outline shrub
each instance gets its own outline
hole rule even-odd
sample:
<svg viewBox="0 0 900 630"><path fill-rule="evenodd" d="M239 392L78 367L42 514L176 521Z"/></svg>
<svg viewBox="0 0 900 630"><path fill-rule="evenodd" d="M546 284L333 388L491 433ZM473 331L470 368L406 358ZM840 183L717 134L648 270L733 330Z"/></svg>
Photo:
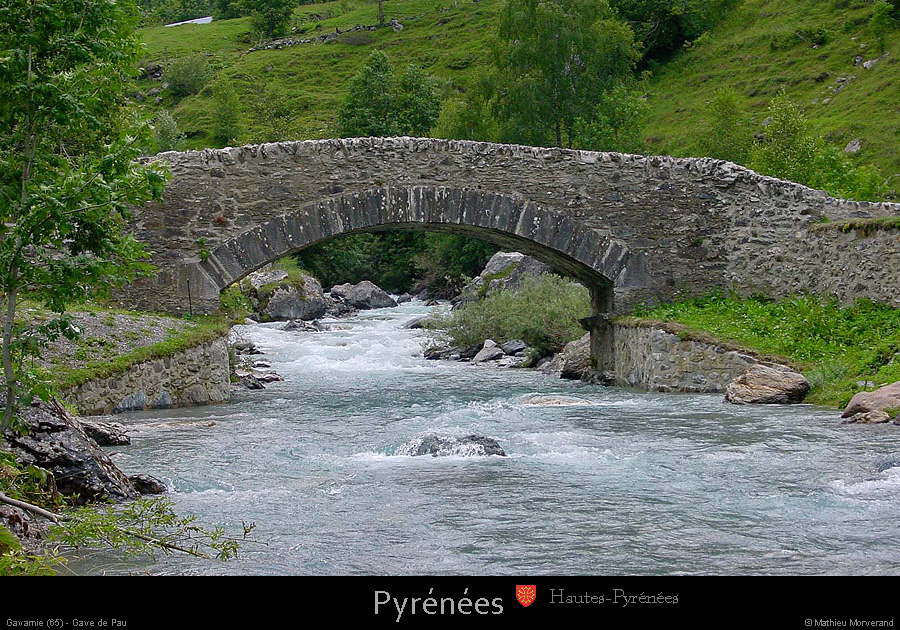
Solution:
<svg viewBox="0 0 900 630"><path fill-rule="evenodd" d="M761 173L797 182L823 190L833 195L864 200L877 200L886 193L886 187L879 172L874 167L854 168L851 162L835 148L827 145L821 137L814 135L799 108L783 92L771 101L768 111L769 119L764 140L755 144L750 155L749 166Z"/></svg>
<svg viewBox="0 0 900 630"><path fill-rule="evenodd" d="M586 333L577 320L590 315L590 296L586 288L570 280L554 275L543 275L526 279L520 288L492 292L483 300L459 309L443 324L453 343L461 347L470 347L490 338L499 343L515 339L521 339L544 356L558 351L568 342L581 337Z"/></svg>
<svg viewBox="0 0 900 630"><path fill-rule="evenodd" d="M706 119L706 128L701 131L698 142L701 154L738 163L746 163L752 143L752 137L749 130L749 120L739 100L738 95L732 88L721 87L716 90L714 98L708 105Z"/></svg>
<svg viewBox="0 0 900 630"><path fill-rule="evenodd" d="M869 27L875 38L881 55L885 52L886 40L886 33L896 25L893 15L896 11L897 7L886 0L876 0L873 12L869 22Z"/></svg>
<svg viewBox="0 0 900 630"><path fill-rule="evenodd" d="M153 132L157 150L159 152L179 150L185 135L178 128L177 122L171 114L167 110L163 110L154 118Z"/></svg>
<svg viewBox="0 0 900 630"><path fill-rule="evenodd" d="M227 145L235 141L240 135L242 131L242 114L240 106L240 101L231 83L226 80L216 84L213 93L213 107L212 112L214 137L217 142Z"/></svg>
<svg viewBox="0 0 900 630"><path fill-rule="evenodd" d="M176 58L165 71L165 77L173 94L177 97L182 97L198 93L206 84L213 74L212 70L205 56L199 55Z"/></svg>
<svg viewBox="0 0 900 630"><path fill-rule="evenodd" d="M249 16L254 34L258 35L260 44L265 37L272 37L284 34L288 29L292 15L293 9L297 4L295 0L239 0L240 14Z"/></svg>

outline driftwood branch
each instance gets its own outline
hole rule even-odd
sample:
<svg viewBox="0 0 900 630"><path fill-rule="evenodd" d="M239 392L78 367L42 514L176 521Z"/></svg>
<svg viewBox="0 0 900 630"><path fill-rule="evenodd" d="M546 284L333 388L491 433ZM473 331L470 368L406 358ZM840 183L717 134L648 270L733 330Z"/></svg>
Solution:
<svg viewBox="0 0 900 630"><path fill-rule="evenodd" d="M0 502L31 512L48 519L57 524L64 520L64 517L29 503L8 497L4 493L0 492Z"/></svg>

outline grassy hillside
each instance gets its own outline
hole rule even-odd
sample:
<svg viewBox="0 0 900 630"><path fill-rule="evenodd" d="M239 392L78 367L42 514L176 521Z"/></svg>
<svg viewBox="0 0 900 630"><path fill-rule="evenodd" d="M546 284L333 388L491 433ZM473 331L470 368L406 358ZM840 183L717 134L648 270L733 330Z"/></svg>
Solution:
<svg viewBox="0 0 900 630"><path fill-rule="evenodd" d="M257 112L275 107L290 115L287 140L332 137L337 111L351 77L358 72L373 48L384 50L398 69L412 62L440 80L445 98L466 88L475 70L488 62L487 42L502 0L388 0L385 4L386 19L397 18L405 27L397 33L388 26L377 30L345 33L334 42L303 44L275 50L248 51L255 43L247 18L219 21L211 24L147 28L143 32L148 51L144 64L164 63L178 56L203 53L217 71L217 80L225 78L233 82L249 124L240 140L249 142L267 134ZM300 7L294 11L294 37L310 39L340 29L377 24L377 4L344 0ZM172 109L181 130L187 134L187 147L198 148L213 145L210 137L212 89L208 88L177 103L165 90L162 105ZM144 92L160 84L144 80L139 86Z"/></svg>
<svg viewBox="0 0 900 630"><path fill-rule="evenodd" d="M762 132L767 104L782 89L800 105L816 131L840 149L856 137L862 141L862 150L852 158L857 164L876 163L886 176L900 172L900 29L895 28L886 36L886 56L869 69L855 63L883 57L867 24L873 11L873 0L740 0L718 25L665 63L652 64L647 99L650 109L645 132L646 152L679 155L699 155L698 139L703 132L707 105L718 87L732 87L754 119L753 128ZM166 63L182 55L203 54L216 75L202 92L177 101L169 89L161 92L161 104L148 97L143 103L150 112L163 107L173 112L189 149L212 146L213 84L226 78L233 83L247 124L237 141L334 137L336 113L348 83L374 47L386 51L397 68L413 62L440 80L444 99L458 98L490 62L488 48L503 0L389 0L384 4L387 18L397 18L405 27L397 33L390 28L342 34L335 42L303 44L277 50L247 51L255 44L247 18L196 25L144 29L147 48L145 64ZM294 37L313 38L322 34L377 22L377 4L366 0L345 0L299 7L294 11ZM144 93L161 83L143 80L138 87ZM900 191L900 174L891 180L891 188ZM280 116L278 127L271 124L272 115Z"/></svg>
<svg viewBox="0 0 900 630"><path fill-rule="evenodd" d="M801 107L815 130L830 143L841 148L856 137L862 140L862 149L853 159L858 163L876 163L886 175L900 172L900 34L896 28L886 37L886 57L868 69L854 63L858 55L864 62L883 56L867 24L874 8L871 0L743 0L717 28L671 61L653 68L649 103L651 108L646 130L646 142L649 152L679 155L698 155L698 131L704 128L705 108L719 86L732 87L754 118L755 126L762 132L767 103L782 89ZM890 184L896 192L900 187L896 177Z"/></svg>

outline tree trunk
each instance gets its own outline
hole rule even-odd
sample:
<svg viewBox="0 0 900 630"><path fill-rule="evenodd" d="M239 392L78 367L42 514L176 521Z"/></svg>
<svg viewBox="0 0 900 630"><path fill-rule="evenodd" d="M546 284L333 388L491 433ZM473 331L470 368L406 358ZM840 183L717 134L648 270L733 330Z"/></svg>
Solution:
<svg viewBox="0 0 900 630"><path fill-rule="evenodd" d="M378 0L378 22L380 27L384 27L384 17L383 4L383 0Z"/></svg>
<svg viewBox="0 0 900 630"><path fill-rule="evenodd" d="M14 322L17 296L15 288L10 288L6 295L6 310L3 321L2 360L6 394L6 401L0 430L5 431L11 426L16 402L16 380L12 362L12 331ZM14 268L10 275L17 275Z"/></svg>

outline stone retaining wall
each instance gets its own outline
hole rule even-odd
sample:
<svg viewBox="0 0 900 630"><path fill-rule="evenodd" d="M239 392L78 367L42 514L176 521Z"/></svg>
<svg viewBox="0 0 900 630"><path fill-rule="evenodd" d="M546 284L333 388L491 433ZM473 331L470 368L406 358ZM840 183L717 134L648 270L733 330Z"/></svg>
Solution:
<svg viewBox="0 0 900 630"><path fill-rule="evenodd" d="M176 353L169 357L142 362L117 375L87 382L65 393L65 400L74 405L82 415L98 415L133 410L190 406L227 401L230 395L230 377L227 338L223 337Z"/></svg>
<svg viewBox="0 0 900 630"><path fill-rule="evenodd" d="M744 373L749 367L759 361L755 357L707 343L683 339L678 335L656 327L613 324L612 329L616 384L654 391L669 392L723 392L730 381Z"/></svg>

